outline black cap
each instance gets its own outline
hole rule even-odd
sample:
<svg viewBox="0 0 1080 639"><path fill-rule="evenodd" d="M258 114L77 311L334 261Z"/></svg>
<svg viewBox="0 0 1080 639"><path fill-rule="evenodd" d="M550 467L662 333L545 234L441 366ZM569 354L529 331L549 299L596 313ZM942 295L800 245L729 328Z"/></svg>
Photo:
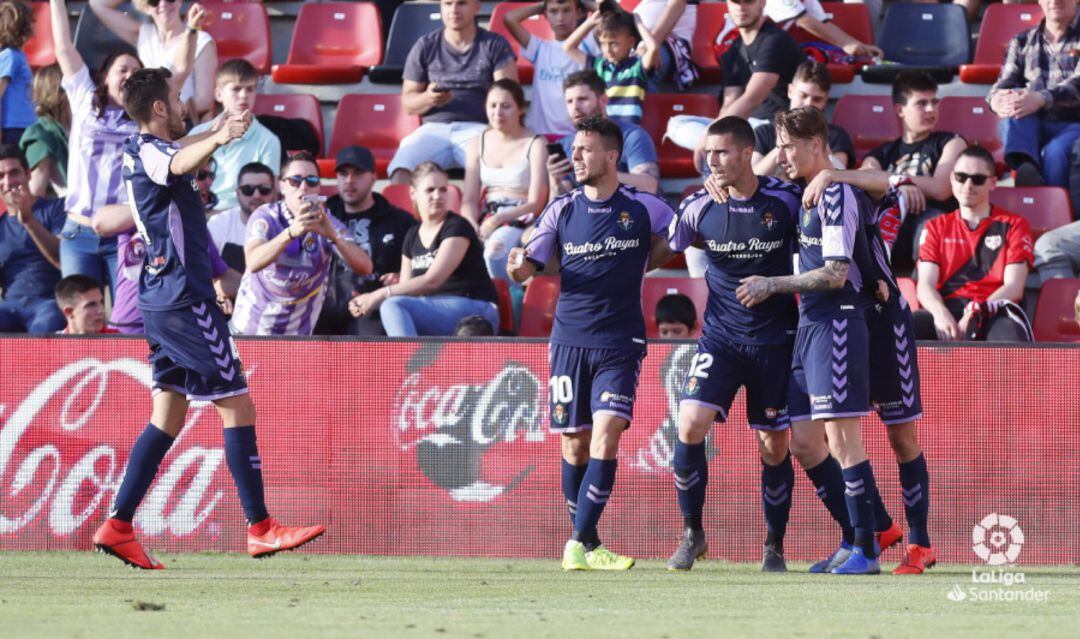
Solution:
<svg viewBox="0 0 1080 639"><path fill-rule="evenodd" d="M370 150L362 146L350 146L339 151L336 157L335 168L335 172L346 166L353 166L362 171L375 172L375 160Z"/></svg>

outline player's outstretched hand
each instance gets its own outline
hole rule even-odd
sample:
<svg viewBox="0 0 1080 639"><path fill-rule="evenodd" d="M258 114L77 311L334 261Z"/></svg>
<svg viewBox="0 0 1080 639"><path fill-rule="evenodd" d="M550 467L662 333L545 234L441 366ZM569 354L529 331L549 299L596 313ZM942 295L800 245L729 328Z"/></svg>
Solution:
<svg viewBox="0 0 1080 639"><path fill-rule="evenodd" d="M250 111L246 111L242 114L227 117L222 124L220 130L216 131L215 138L221 147L235 139L242 138L245 134L250 126L252 119Z"/></svg>
<svg viewBox="0 0 1080 639"><path fill-rule="evenodd" d="M757 275L753 275L740 280L740 285L735 291L738 302L749 308L754 306L768 299L772 294L771 282L769 278Z"/></svg>
<svg viewBox="0 0 1080 639"><path fill-rule="evenodd" d="M726 188L720 185L718 177L711 174L705 179L704 187L712 199L719 204L723 204L727 202L729 198L729 194Z"/></svg>
<svg viewBox="0 0 1080 639"><path fill-rule="evenodd" d="M817 206L825 189L834 182L834 177L831 171L827 170L823 170L809 182L804 190L803 197L803 206L808 209Z"/></svg>
<svg viewBox="0 0 1080 639"><path fill-rule="evenodd" d="M514 247L509 253L507 263L507 273L514 281L521 282L528 278L532 274L528 271L530 263L526 260L527 252L523 247Z"/></svg>

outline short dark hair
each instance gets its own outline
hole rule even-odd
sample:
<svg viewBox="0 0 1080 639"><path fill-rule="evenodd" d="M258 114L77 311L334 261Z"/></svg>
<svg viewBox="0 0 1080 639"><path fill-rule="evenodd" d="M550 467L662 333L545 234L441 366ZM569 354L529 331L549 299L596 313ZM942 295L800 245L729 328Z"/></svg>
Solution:
<svg viewBox="0 0 1080 639"><path fill-rule="evenodd" d="M0 160L13 159L17 159L25 171L29 173L29 164L24 152L23 152L18 144L10 143L8 144L0 144Z"/></svg>
<svg viewBox="0 0 1080 639"><path fill-rule="evenodd" d="M58 304L61 308L67 305L73 305L77 302L77 298L87 292L95 290L102 290L102 284L96 279L90 276L81 274L72 274L61 279L55 286L54 293Z"/></svg>
<svg viewBox="0 0 1080 639"><path fill-rule="evenodd" d="M480 315L471 315L463 318L456 324L454 336L494 336L495 332L492 324Z"/></svg>
<svg viewBox="0 0 1080 639"><path fill-rule="evenodd" d="M997 164L991 152L984 147L978 144L971 144L958 155L958 159L962 157L970 157L984 162L988 168L991 174L996 176L997 172Z"/></svg>
<svg viewBox="0 0 1080 639"><path fill-rule="evenodd" d="M736 116L726 116L710 124L706 132L707 136L729 135L732 139L740 148L755 147L755 138L752 126L743 118Z"/></svg>
<svg viewBox="0 0 1080 639"><path fill-rule="evenodd" d="M681 293L673 293L663 296L657 303L654 315L657 324L666 323L680 323L686 325L690 330L694 329L697 323L697 313L696 308L691 298Z"/></svg>
<svg viewBox="0 0 1080 639"><path fill-rule="evenodd" d="M281 176L283 179L288 168L292 163L299 162L308 162L318 167L317 161L314 155L308 151L300 151L292 152L281 166Z"/></svg>
<svg viewBox="0 0 1080 639"><path fill-rule="evenodd" d="M124 91L123 106L129 117L140 124L145 124L151 120L153 113L153 104L159 100L168 104L170 88L169 79L172 75L170 70L162 68L143 68L133 73L124 83Z"/></svg>
<svg viewBox="0 0 1080 639"><path fill-rule="evenodd" d="M823 145L828 145L828 123L823 112L815 107L807 106L780 112L775 115L775 126L778 133L781 129L786 132L789 137L802 140L807 140L816 137L820 139Z"/></svg>
<svg viewBox="0 0 1080 639"><path fill-rule="evenodd" d="M578 86L586 86L599 96L606 94L607 85L594 70L582 70L571 73L565 77L563 84L563 90L564 92L571 88Z"/></svg>
<svg viewBox="0 0 1080 639"><path fill-rule="evenodd" d="M594 32L597 38L602 34L615 34L624 33L639 38L637 28L633 14L623 10L602 12L600 20Z"/></svg>
<svg viewBox="0 0 1080 639"><path fill-rule="evenodd" d="M892 100L894 104L905 105L912 92L937 92L938 84L930 74L924 71L903 71L898 74L894 80L892 87Z"/></svg>
<svg viewBox="0 0 1080 639"><path fill-rule="evenodd" d="M826 92L830 91L832 83L830 74L827 65L821 62L808 59L801 63L796 70L793 79L816 85Z"/></svg>
<svg viewBox="0 0 1080 639"><path fill-rule="evenodd" d="M238 183L246 176L250 174L260 174L265 175L270 178L271 182L275 179L273 171L267 165L257 162L251 162L244 165L240 170L237 177L237 181Z"/></svg>
<svg viewBox="0 0 1080 639"><path fill-rule="evenodd" d="M623 152L623 138L621 130L615 122L601 115L597 115L583 119L575 125L576 132L595 133L600 136L606 150L614 150L618 152L620 159Z"/></svg>
<svg viewBox="0 0 1080 639"><path fill-rule="evenodd" d="M586 8L581 0L541 0L541 6L542 12L546 12L549 4L560 4L569 3L575 5L579 9L585 12Z"/></svg>

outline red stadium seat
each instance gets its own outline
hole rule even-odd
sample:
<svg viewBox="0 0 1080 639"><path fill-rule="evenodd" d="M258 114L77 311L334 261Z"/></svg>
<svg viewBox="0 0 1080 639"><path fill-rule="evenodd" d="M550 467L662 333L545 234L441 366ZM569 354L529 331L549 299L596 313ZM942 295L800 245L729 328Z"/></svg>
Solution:
<svg viewBox="0 0 1080 639"><path fill-rule="evenodd" d="M977 84L991 84L996 81L1005 58L1009 41L1019 32L1037 25L1043 16L1041 8L1033 4L988 4L983 16L972 64L961 65L959 74L962 82Z"/></svg>
<svg viewBox="0 0 1080 639"><path fill-rule="evenodd" d="M511 295L508 280L501 278L491 278L497 293L497 304L499 312L499 321L500 325L498 333L500 335L510 336L514 334L514 318Z"/></svg>
<svg viewBox="0 0 1080 639"><path fill-rule="evenodd" d="M333 158L340 149L352 145L361 145L370 149L375 157L377 170L380 176L384 176L388 165L397 150L401 140L420 126L419 117L406 113L401 105L400 93L388 94L350 94L343 97L339 103L327 157L319 162L321 172L324 177L332 177L334 165Z"/></svg>
<svg viewBox="0 0 1080 639"><path fill-rule="evenodd" d="M233 3L209 2L203 4L209 14L206 29L216 43L219 61L240 58L247 60L256 68L260 75L267 75L271 70L272 49L268 15L265 7L257 3Z"/></svg>
<svg viewBox="0 0 1080 639"><path fill-rule="evenodd" d="M828 3L824 5L827 19L845 32L862 42L870 44L874 43L874 35L868 11L864 4ZM853 65L828 63L831 78L834 83L848 83L852 82L856 74L864 65L858 64ZM821 42L821 38L813 35L798 27L792 27L791 34L799 43Z"/></svg>
<svg viewBox="0 0 1080 639"><path fill-rule="evenodd" d="M901 126L890 96L882 95L849 95L840 96L833 114L833 123L844 128L849 133L855 147L857 158L860 162L867 152L879 145L897 138L901 135Z"/></svg>
<svg viewBox="0 0 1080 639"><path fill-rule="evenodd" d="M23 49L29 64L35 70L42 67L50 65L56 62L53 41L50 14L50 8L48 4L39 2L32 5L35 27L34 36L28 40Z"/></svg>
<svg viewBox="0 0 1080 639"><path fill-rule="evenodd" d="M1073 220L1069 194L1064 188L1044 186L1045 187L998 187L990 195L991 203L1004 209L1022 216L1028 220L1031 225L1034 240L1047 231L1069 223Z"/></svg>
<svg viewBox="0 0 1080 639"><path fill-rule="evenodd" d="M419 217L413 205L409 184L388 184L381 193L391 204L408 212L419 220ZM459 188L451 183L448 190L447 206L448 210L459 213L461 209L462 194Z"/></svg>
<svg viewBox="0 0 1080 639"><path fill-rule="evenodd" d="M312 125L316 133L320 150L324 150L324 129L320 104L314 96L309 94L258 94L252 111L256 115L267 115L288 118L304 119Z"/></svg>
<svg viewBox="0 0 1080 639"><path fill-rule="evenodd" d="M646 327L646 337L651 338L657 338L659 333L655 317L655 310L657 302L666 295L674 293L681 293L689 297L694 303L697 313L698 325L693 333L695 337L700 335L708 296L708 288L704 278L693 278L645 277L642 291L642 304Z"/></svg>
<svg viewBox="0 0 1080 639"><path fill-rule="evenodd" d="M522 337L548 337L551 332L557 299L561 288L559 276L535 276L526 287L522 305L520 322L518 335Z"/></svg>
<svg viewBox="0 0 1080 639"><path fill-rule="evenodd" d="M917 284L912 278L904 277L898 277L897 282L902 295L907 301L912 311L918 310L921 308L917 298Z"/></svg>
<svg viewBox="0 0 1080 639"><path fill-rule="evenodd" d="M691 58L698 68L700 72L699 84L718 84L722 79L721 68L715 54L714 47L716 38L724 26L727 8L725 3L706 2L698 5L697 21L691 45Z"/></svg>
<svg viewBox="0 0 1080 639"><path fill-rule="evenodd" d="M941 99L937 129L956 133L964 137L969 143L976 142L991 152L997 161L999 173L1005 170L1004 159L1004 147L998 129L999 119L982 97L949 96Z"/></svg>
<svg viewBox="0 0 1080 639"><path fill-rule="evenodd" d="M531 84L535 67L521 55L521 47L504 23L504 17L509 11L529 4L518 2L503 2L496 5L492 13L490 24L490 30L494 33L501 35L508 41L516 56L519 79L520 84ZM523 21L522 25L531 35L549 40L555 39L548 21L543 15L537 15Z"/></svg>
<svg viewBox="0 0 1080 639"><path fill-rule="evenodd" d="M649 133L657 147L661 175L666 178L677 177L693 177L700 174L693 165L693 153L663 139L669 118L674 115L697 115L713 118L720 111L717 96L708 93L676 94L648 93L645 98L642 125Z"/></svg>
<svg viewBox="0 0 1080 639"><path fill-rule="evenodd" d="M1053 279L1043 284L1039 296L1033 324L1035 339L1040 342L1080 342L1080 326L1077 322L1074 305L1077 294L1080 289L1080 279Z"/></svg>
<svg viewBox="0 0 1080 639"><path fill-rule="evenodd" d="M304 3L297 18L286 64L273 66L272 77L278 83L321 84L343 84L360 82L368 68L380 63L383 46L381 22L377 8L373 3L363 2L352 3L328 2L324 3Z"/></svg>

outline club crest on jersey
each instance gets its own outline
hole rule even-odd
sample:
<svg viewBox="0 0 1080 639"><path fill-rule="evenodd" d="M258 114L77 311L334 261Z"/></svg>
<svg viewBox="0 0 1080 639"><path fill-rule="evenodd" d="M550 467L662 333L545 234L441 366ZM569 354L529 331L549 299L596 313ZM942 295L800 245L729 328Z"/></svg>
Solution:
<svg viewBox="0 0 1080 639"><path fill-rule="evenodd" d="M561 426L566 424L568 420L568 414L566 409L562 403L557 403L552 410L552 419Z"/></svg>
<svg viewBox="0 0 1080 639"><path fill-rule="evenodd" d="M310 253L313 253L317 251L317 241L314 233L309 233L304 237L302 246L304 250Z"/></svg>
<svg viewBox="0 0 1080 639"><path fill-rule="evenodd" d="M267 220L263 219L257 219L252 222L253 226L252 232L259 237L266 239L268 239L269 227Z"/></svg>
<svg viewBox="0 0 1080 639"><path fill-rule="evenodd" d="M988 250L995 250L999 249L1002 245L1002 236L998 235L989 235L984 238L984 243Z"/></svg>
<svg viewBox="0 0 1080 639"><path fill-rule="evenodd" d="M803 216L802 224L805 228L810 225L811 217L809 209L804 209Z"/></svg>
<svg viewBox="0 0 1080 639"><path fill-rule="evenodd" d="M776 222L773 215L770 211L766 211L762 217L762 223L764 227L768 230L772 230L775 226Z"/></svg>
<svg viewBox="0 0 1080 639"><path fill-rule="evenodd" d="M624 211L619 214L617 224L620 229L624 231L628 231L634 226L634 222L631 216L628 212Z"/></svg>
<svg viewBox="0 0 1080 639"><path fill-rule="evenodd" d="M684 389L684 394L687 396L693 396L697 394L700 389L700 385L697 377L691 377L686 383Z"/></svg>

